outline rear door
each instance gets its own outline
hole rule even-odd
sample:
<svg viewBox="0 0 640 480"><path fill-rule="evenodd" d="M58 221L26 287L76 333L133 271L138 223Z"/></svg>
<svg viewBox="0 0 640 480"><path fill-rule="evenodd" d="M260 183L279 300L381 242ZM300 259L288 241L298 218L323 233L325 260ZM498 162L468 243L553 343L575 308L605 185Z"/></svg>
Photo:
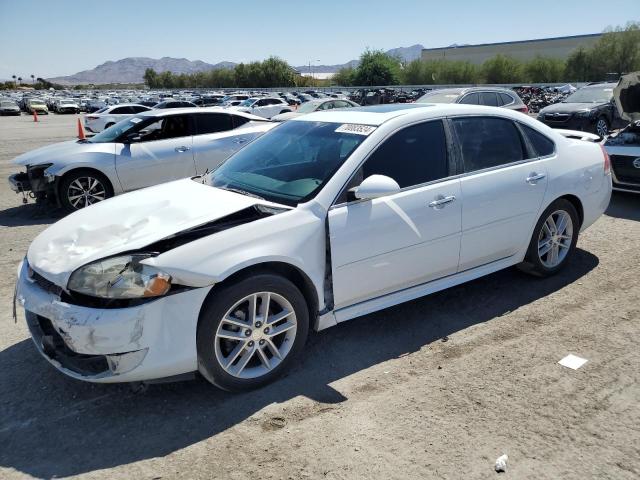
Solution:
<svg viewBox="0 0 640 480"><path fill-rule="evenodd" d="M196 172L192 148L193 120L189 114L168 115L140 121L141 126L137 129L138 137L129 143L121 144L116 144L116 167L117 173L124 190L129 191L169 181L194 176Z"/></svg>
<svg viewBox="0 0 640 480"><path fill-rule="evenodd" d="M331 258L335 305L338 309L455 273L458 265L461 225L460 179L456 177L450 178L454 172L448 155L444 124L440 119L403 128L384 141L369 157L346 188L359 185L363 179L375 174L392 177L403 189L395 194L370 200L349 200L344 194L330 210L328 215L331 247Z"/></svg>
<svg viewBox="0 0 640 480"><path fill-rule="evenodd" d="M262 133L256 129L246 128L235 130L248 122L248 118L223 112L215 113L198 113L194 115L195 120L196 132L193 138L193 150L196 170L197 174L202 174L208 170L213 170L230 156Z"/></svg>
<svg viewBox="0 0 640 480"><path fill-rule="evenodd" d="M512 256L528 245L533 227L537 219L547 185L547 162L555 158L555 150L551 155L539 156L521 133L521 129L512 119L484 116L455 117L451 120L457 143L461 151L463 174L461 178L462 208L462 234L459 271L463 271Z"/></svg>

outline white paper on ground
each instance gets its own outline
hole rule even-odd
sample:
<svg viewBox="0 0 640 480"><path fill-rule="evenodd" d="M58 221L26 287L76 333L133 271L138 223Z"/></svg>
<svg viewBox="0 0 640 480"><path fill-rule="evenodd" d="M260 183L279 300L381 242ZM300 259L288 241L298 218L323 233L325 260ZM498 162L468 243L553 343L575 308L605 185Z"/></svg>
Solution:
<svg viewBox="0 0 640 480"><path fill-rule="evenodd" d="M571 369L576 370L585 364L589 360L573 355L574 354L569 354L558 362L561 365Z"/></svg>

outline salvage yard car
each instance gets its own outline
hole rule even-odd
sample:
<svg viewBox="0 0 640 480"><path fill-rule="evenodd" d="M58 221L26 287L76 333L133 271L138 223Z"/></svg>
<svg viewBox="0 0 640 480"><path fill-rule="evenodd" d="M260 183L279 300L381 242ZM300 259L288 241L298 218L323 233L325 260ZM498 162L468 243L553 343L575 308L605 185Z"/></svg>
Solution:
<svg viewBox="0 0 640 480"><path fill-rule="evenodd" d="M640 72L635 72L622 77L614 90L614 99L618 113L622 119L630 122L626 128L607 138L604 143L605 147L611 158L613 186L614 190L623 191L631 193L640 193Z"/></svg>
<svg viewBox="0 0 640 480"><path fill-rule="evenodd" d="M93 113L84 116L84 126L89 132L98 133L112 126L122 120L138 113L151 110L151 108L143 105L135 104L120 104L112 106L106 107Z"/></svg>
<svg viewBox="0 0 640 480"><path fill-rule="evenodd" d="M598 83L580 88L561 102L550 105L540 110L538 114L538 120L553 128L568 129L595 133L603 138L609 133L612 128L619 128L624 126L628 123L620 118L613 101L613 90L617 84L614 83Z"/></svg>
<svg viewBox="0 0 640 480"><path fill-rule="evenodd" d="M216 167L232 154L257 137L274 126L262 118L240 112L230 112L194 107L185 109L150 110L127 118L89 139L64 142L40 148L16 157L12 163L26 167L26 171L9 176L10 187L17 193L29 194L39 201L48 200L72 212L118 194L160 183L201 174Z"/></svg>
<svg viewBox="0 0 640 480"><path fill-rule="evenodd" d="M245 112L265 118L269 119L274 116L279 114L283 114L288 112L292 112L292 110L288 103L280 98L274 97L254 97L246 100L239 104L239 106L229 108L238 111Z"/></svg>
<svg viewBox="0 0 640 480"><path fill-rule="evenodd" d="M276 115L271 118L274 121L284 121L305 114L317 111L329 110L336 108L347 108L358 107L359 105L354 102L347 100L329 98L329 99L324 98L322 99L318 99L306 102L294 112L289 112Z"/></svg>
<svg viewBox="0 0 640 480"><path fill-rule="evenodd" d="M21 113L19 107L14 101L10 100L0 99L0 115L10 115L19 116Z"/></svg>
<svg viewBox="0 0 640 480"><path fill-rule="evenodd" d="M426 94L415 101L418 103L452 103L501 107L522 112L523 113L528 113L528 109L515 91L506 88L492 87L464 87L462 88L450 88L434 90Z"/></svg>
<svg viewBox="0 0 640 480"><path fill-rule="evenodd" d="M594 223L607 207L612 190L608 157L599 144L570 139L522 114L505 109L463 105L398 104L311 113L279 124L228 159L213 172L137 191L81 210L50 226L33 241L19 269L16 299L23 309L36 347L57 369L74 378L102 383L173 379L198 371L213 384L228 390L246 390L264 385L283 373L304 350L309 329L318 330L513 266L540 276L554 275L570 261L580 232Z"/></svg>

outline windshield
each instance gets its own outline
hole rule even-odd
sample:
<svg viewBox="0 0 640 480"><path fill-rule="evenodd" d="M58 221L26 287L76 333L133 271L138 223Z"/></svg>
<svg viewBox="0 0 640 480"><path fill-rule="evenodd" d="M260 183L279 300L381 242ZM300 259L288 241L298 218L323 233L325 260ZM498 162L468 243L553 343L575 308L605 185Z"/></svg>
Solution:
<svg viewBox="0 0 640 480"><path fill-rule="evenodd" d="M579 89L574 93L566 98L562 103L605 103L610 102L613 97L613 87L609 86L596 87L598 88L591 87Z"/></svg>
<svg viewBox="0 0 640 480"><path fill-rule="evenodd" d="M308 102L303 104L295 111L298 113L309 113L315 111L321 104L322 103L314 102Z"/></svg>
<svg viewBox="0 0 640 480"><path fill-rule="evenodd" d="M447 90L439 92L429 93L419 98L415 103L455 103L456 99L461 95L460 91Z"/></svg>
<svg viewBox="0 0 640 480"><path fill-rule="evenodd" d="M17 105L13 102L9 101L0 101L0 106L6 107L7 106L15 106Z"/></svg>
<svg viewBox="0 0 640 480"><path fill-rule="evenodd" d="M247 107L251 106L256 100L257 99L246 99L240 103L240 106Z"/></svg>
<svg viewBox="0 0 640 480"><path fill-rule="evenodd" d="M345 132L339 123L293 121L284 123L266 133L231 157L209 176L208 182L211 186L231 190L237 190L261 197L269 201L293 206L312 198L324 185L342 164L367 137L363 135Z"/></svg>
<svg viewBox="0 0 640 480"><path fill-rule="evenodd" d="M86 140L92 143L109 143L113 142L124 133L134 128L138 124L146 118L137 116L128 118L117 123L88 139Z"/></svg>

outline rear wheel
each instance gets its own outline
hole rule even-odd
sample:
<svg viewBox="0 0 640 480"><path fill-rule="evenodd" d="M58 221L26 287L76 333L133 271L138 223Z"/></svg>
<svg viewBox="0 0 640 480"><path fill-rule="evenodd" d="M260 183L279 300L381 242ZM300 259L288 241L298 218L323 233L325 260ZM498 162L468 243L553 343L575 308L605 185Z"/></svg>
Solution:
<svg viewBox="0 0 640 480"><path fill-rule="evenodd" d="M298 288L286 278L268 273L261 273L216 289L209 297L203 306L200 316L197 337L198 369L206 379L220 388L231 391L249 390L263 386L283 374L292 364L295 358L303 349L308 333L309 318L307 306L304 297Z"/></svg>
<svg viewBox="0 0 640 480"><path fill-rule="evenodd" d="M108 179L102 174L98 172L90 170L77 170L69 173L64 176L60 182L59 195L60 202L67 212L72 212L86 207L104 200L113 196L113 189Z"/></svg>
<svg viewBox="0 0 640 480"><path fill-rule="evenodd" d="M572 203L564 199L558 199L549 206L541 216L534 230L525 260L519 267L526 272L541 276L550 276L561 270L570 259L573 254L578 237L579 227L579 218L575 208Z"/></svg>

